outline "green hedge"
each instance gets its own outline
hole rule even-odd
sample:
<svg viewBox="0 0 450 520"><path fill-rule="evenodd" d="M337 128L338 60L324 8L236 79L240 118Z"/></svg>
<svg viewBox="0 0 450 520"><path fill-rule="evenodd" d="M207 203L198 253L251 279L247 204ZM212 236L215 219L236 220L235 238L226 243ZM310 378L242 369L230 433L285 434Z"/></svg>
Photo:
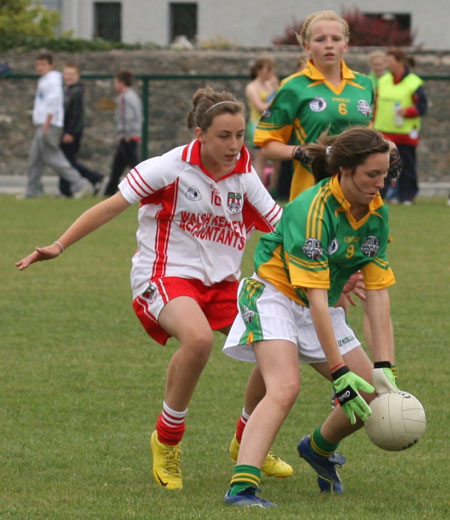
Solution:
<svg viewBox="0 0 450 520"><path fill-rule="evenodd" d="M108 51L114 49L126 49L131 50L145 48L153 49L159 47L155 44L150 42L143 44L128 44L120 42L114 42L98 38L90 40L69 38L48 38L28 36L19 36L17 37L2 37L0 40L0 51L6 51L12 49L19 51L25 52L38 49L45 49L53 51L79 52L82 51Z"/></svg>

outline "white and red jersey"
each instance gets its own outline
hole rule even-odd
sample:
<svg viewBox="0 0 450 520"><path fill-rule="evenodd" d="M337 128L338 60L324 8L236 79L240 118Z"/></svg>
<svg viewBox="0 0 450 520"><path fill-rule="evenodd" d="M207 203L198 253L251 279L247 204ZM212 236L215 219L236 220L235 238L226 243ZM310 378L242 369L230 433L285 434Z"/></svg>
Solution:
<svg viewBox="0 0 450 520"><path fill-rule="evenodd" d="M131 281L134 299L145 291L151 280L169 276L196 279L209 286L222 281L239 280L240 266L246 241L254 229L268 232L273 230L282 213L280 206L271 198L252 166L249 151L243 147L238 161L233 171L216 182L201 163L199 141L195 140L188 145L178 147L161 156L144 161L133 168L119 185L120 192L130 204L140 201L138 230L137 235L138 249L133 258Z"/></svg>

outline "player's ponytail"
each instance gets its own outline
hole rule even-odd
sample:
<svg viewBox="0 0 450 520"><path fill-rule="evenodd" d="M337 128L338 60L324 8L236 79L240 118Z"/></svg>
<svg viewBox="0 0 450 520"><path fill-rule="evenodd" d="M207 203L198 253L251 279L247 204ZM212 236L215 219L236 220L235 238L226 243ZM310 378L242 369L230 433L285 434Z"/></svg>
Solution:
<svg viewBox="0 0 450 520"><path fill-rule="evenodd" d="M322 133L316 143L312 143L306 146L307 155L312 159L311 167L316 183L323 179L333 175L333 171L330 167L330 161L334 137L328 135L328 131Z"/></svg>
<svg viewBox="0 0 450 520"><path fill-rule="evenodd" d="M316 182L340 172L340 168L347 168L354 172L357 167L363 163L371 155L377 153L389 153L389 144L384 138L380 132L365 126L354 126L335 136L329 136L327 131L322 133L316 143L309 144L306 148L307 154L312 160L311 166Z"/></svg>
<svg viewBox="0 0 450 520"><path fill-rule="evenodd" d="M241 113L245 118L245 108L243 103L239 102L232 93L224 91L220 92L214 91L211 87L207 86L196 91L192 99L192 103L193 107L187 117L187 128L192 129L199 127L204 133L210 127L215 116L224 113L232 113L230 114Z"/></svg>

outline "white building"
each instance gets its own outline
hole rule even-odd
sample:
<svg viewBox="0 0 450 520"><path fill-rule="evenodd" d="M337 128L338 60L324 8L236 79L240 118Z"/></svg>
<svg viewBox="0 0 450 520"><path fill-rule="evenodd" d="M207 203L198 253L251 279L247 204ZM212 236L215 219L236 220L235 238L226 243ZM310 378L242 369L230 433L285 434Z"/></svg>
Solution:
<svg viewBox="0 0 450 520"><path fill-rule="evenodd" d="M61 32L71 31L73 37L89 39L96 36L128 43L140 43L153 42L160 46L167 46L179 35L185 35L191 40L204 41L222 39L239 46L270 47L274 38L283 34L286 27L304 19L312 12L324 9L332 9L339 13L343 9L351 9L356 6L365 14L395 17L415 35L415 44L427 50L450 50L450 0L370 0L316 0L312 3L304 0L148 0L44 0L43 5L61 11Z"/></svg>

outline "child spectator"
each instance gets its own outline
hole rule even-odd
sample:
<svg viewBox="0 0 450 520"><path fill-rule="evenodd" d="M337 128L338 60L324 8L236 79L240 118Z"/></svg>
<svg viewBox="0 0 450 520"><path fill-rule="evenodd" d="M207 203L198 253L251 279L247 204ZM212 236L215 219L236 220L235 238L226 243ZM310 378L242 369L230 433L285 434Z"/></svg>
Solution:
<svg viewBox="0 0 450 520"><path fill-rule="evenodd" d="M135 90L131 88L134 79L132 73L127 70L119 70L114 77L114 88L120 94L117 98L117 106L115 115L116 127L116 132L118 141L113 161L110 179L104 194L108 196L114 195L117 191L121 175L126 167L133 168L139 163L138 154L138 144L141 139L143 114L141 101Z"/></svg>

